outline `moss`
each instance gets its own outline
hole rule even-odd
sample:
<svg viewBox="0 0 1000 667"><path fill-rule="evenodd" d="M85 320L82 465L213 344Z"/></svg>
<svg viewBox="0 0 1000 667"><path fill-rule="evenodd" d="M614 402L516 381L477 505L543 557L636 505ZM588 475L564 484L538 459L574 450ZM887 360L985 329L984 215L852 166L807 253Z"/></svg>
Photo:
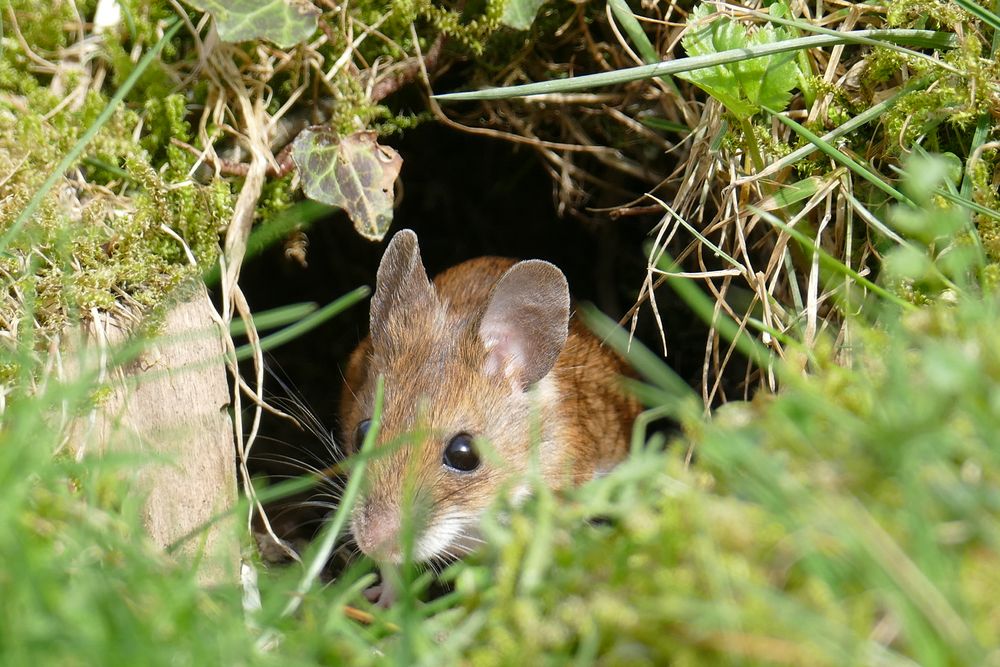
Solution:
<svg viewBox="0 0 1000 667"><path fill-rule="evenodd" d="M468 3L463 10L450 9L430 0L404 0L393 3L393 12L384 23L384 31L393 37L399 47L412 54L412 40L409 27L416 22L425 22L433 28L434 36L440 32L448 37L450 44L474 55L480 55L485 51L488 40L499 29L504 5L503 0L490 0ZM371 21L384 15L384 5L374 3L358 10L364 18ZM430 45L430 41L420 44L424 52Z"/></svg>
<svg viewBox="0 0 1000 667"><path fill-rule="evenodd" d="M264 185L257 209L258 216L263 220L267 220L292 205L297 200L297 193L291 186L293 178L292 174L280 179L269 179Z"/></svg>
<svg viewBox="0 0 1000 667"><path fill-rule="evenodd" d="M149 130L140 140L141 145L151 156L163 156L172 146L171 139L176 139L187 142L191 140L190 131L190 124L187 120L187 101L184 95L173 94L163 98L155 97L147 99L144 106L144 113L146 120L149 124Z"/></svg>
<svg viewBox="0 0 1000 667"><path fill-rule="evenodd" d="M962 154L970 144L972 128L981 115L1000 112L1000 105L992 92L1000 79L1000 63L983 56L983 45L975 35L967 35L954 50L944 54L943 60L956 69L958 73L937 70L932 72L926 62L883 49L875 49L869 60L869 67L865 78L870 86L884 83L905 64L916 77L925 74L934 76L934 84L926 89L914 92L901 99L884 117L887 133L896 145L910 145L920 137L929 135L929 140L938 144L934 149L940 152L949 151ZM946 135L938 129L943 125L953 132Z"/></svg>
<svg viewBox="0 0 1000 667"><path fill-rule="evenodd" d="M371 124L371 128L381 136L396 134L400 134L408 130L413 129L427 122L433 121L433 115L429 112L415 114L399 114L392 116L381 122L375 122Z"/></svg>
<svg viewBox="0 0 1000 667"><path fill-rule="evenodd" d="M149 153L131 139L138 123L150 121L137 113L120 108L90 144L88 156L112 165L124 165L128 178L124 180L100 170L103 178L92 182L76 180L58 183L45 200L28 229L9 246L0 266L18 286L0 302L0 316L7 322L15 321L25 304L23 294L35 293L32 317L39 323L41 339L63 328L69 320L94 309L111 311L122 306L153 308L184 279L216 260L220 230L230 217L233 198L229 183L219 180L201 185L185 180L191 158L168 153L159 170L153 168ZM43 116L52 109L52 96L44 87L34 91L27 110L16 118L0 115L0 166L9 194L0 204L0 230L7 230L55 165L108 102L100 94L90 93L78 110L63 109L47 118ZM167 127L150 145L159 148L186 127L177 115L178 101L167 99L157 120ZM163 229L168 227L188 245L199 266L191 266L182 245ZM127 197L114 194L124 187Z"/></svg>
<svg viewBox="0 0 1000 667"><path fill-rule="evenodd" d="M937 0L895 0L887 5L886 21L889 26L925 29L942 29L951 30L961 23L965 16L964 12L954 3Z"/></svg>
<svg viewBox="0 0 1000 667"><path fill-rule="evenodd" d="M175 83L169 75L161 60L154 60L143 72L139 79L129 93L129 100L140 104L147 100L166 97L173 90ZM126 48L117 34L109 33L105 38L103 44L104 54L111 67L112 85L118 88L129 77L135 68L136 64L132 59L130 49ZM155 39L150 43L145 45L146 49L154 43ZM165 47L163 57L168 55Z"/></svg>
<svg viewBox="0 0 1000 667"><path fill-rule="evenodd" d="M34 54L42 58L52 58L59 49L66 46L68 42L65 25L77 20L77 15L72 4L65 0L57 0L52 2L40 3L29 0L12 0L4 6L4 23L7 24L13 14L13 22L23 39L5 40L5 51L9 49L17 55L25 55L23 50L26 43ZM9 33L5 30L5 38Z"/></svg>

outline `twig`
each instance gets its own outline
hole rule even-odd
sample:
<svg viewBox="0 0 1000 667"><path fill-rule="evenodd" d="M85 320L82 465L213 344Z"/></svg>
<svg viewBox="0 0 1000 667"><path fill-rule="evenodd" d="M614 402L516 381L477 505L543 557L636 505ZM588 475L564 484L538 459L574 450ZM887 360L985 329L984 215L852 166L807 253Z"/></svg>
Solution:
<svg viewBox="0 0 1000 667"><path fill-rule="evenodd" d="M372 102L379 102L415 79L422 69L419 55L409 58L399 72L380 81L373 87L370 98ZM437 69L445 40L445 34L441 32L423 58L424 66L430 73Z"/></svg>
<svg viewBox="0 0 1000 667"><path fill-rule="evenodd" d="M218 157L213 159L203 151L192 145L171 136L171 144L181 148L210 164L224 175L246 178L249 172L251 163L233 161ZM272 178L282 178L291 172L295 168L291 155L293 140L288 142L275 157L276 165L268 164L265 170L265 176Z"/></svg>

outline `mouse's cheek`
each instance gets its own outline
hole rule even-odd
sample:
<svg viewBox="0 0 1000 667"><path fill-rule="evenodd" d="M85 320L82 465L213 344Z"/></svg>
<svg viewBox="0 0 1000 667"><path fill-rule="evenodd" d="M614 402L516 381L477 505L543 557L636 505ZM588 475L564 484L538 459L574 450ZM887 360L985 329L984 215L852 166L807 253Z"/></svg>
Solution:
<svg viewBox="0 0 1000 667"><path fill-rule="evenodd" d="M462 557L474 550L482 543L479 528L479 513L474 514L464 510L452 510L437 517L418 538L415 543L414 560L420 562L435 560L440 561L451 561Z"/></svg>

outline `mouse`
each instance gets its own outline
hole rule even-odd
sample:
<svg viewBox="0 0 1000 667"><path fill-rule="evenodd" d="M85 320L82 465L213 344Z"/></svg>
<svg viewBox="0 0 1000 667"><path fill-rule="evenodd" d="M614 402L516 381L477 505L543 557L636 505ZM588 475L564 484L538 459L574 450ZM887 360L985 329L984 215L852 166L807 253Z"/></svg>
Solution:
<svg viewBox="0 0 1000 667"><path fill-rule="evenodd" d="M530 496L533 470L545 485L556 491L580 484L610 471L628 453L632 426L641 405L621 387L621 376L631 374L624 361L575 318L564 272L548 261L487 256L464 261L429 280L421 258L417 235L409 229L394 234L381 259L370 304L370 333L351 354L346 365L339 413L344 449L347 454L358 452L372 423L377 379L382 376L384 389L380 425L358 498L350 513L350 530L357 547L382 569L382 584L365 591L368 599L389 607L395 597L385 569L399 566L407 556L414 563L448 563L472 552L481 541L477 526L488 507L503 493L515 504Z"/></svg>

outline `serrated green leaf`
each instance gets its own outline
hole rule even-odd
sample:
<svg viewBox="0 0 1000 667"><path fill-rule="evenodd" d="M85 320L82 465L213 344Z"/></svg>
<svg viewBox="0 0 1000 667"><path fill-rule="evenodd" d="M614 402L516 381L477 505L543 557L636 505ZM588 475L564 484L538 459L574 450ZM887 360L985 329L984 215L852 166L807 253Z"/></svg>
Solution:
<svg viewBox="0 0 1000 667"><path fill-rule="evenodd" d="M503 13L501 20L502 24L516 30L527 30L533 22L539 8L544 4L545 0L506 0Z"/></svg>
<svg viewBox="0 0 1000 667"><path fill-rule="evenodd" d="M716 12L708 5L699 5L690 15L688 21L688 29L682 38L682 45L687 52L688 56L708 55L723 50L741 48L746 47L746 30L741 24L737 24L727 19L708 22L707 18Z"/></svg>
<svg viewBox="0 0 1000 667"><path fill-rule="evenodd" d="M756 108L764 107L785 110L791 98L791 91L798 83L797 72L796 53L787 53L762 58L752 59L736 64L738 75L743 91L747 98ZM782 29L775 30L772 26L768 25L757 30L749 39L750 46L774 43L790 39L791 35Z"/></svg>
<svg viewBox="0 0 1000 667"><path fill-rule="evenodd" d="M319 11L309 0L185 0L194 7L210 13L215 19L220 39L229 42L237 42L264 38L282 48L288 48L309 38L316 30Z"/></svg>
<svg viewBox="0 0 1000 667"><path fill-rule="evenodd" d="M797 82L797 66L793 52L749 59L739 62L706 68L677 75L698 86L720 101L738 118L747 118L764 107L784 109L790 100L791 92ZM744 24L722 17L708 21L715 10L706 5L701 5L692 12L688 21L689 29L681 41L689 56L705 56L735 49L742 49L789 40L792 36L788 31L769 25L761 26L751 33ZM783 15L787 11L782 3L777 3L771 7L777 16Z"/></svg>
<svg viewBox="0 0 1000 667"><path fill-rule="evenodd" d="M402 158L393 148L378 145L375 132L364 131L341 137L328 127L318 126L301 131L293 144L292 157L298 170L304 192L310 199L344 209L361 235L373 241L381 240L391 224L393 211L394 193L393 186L402 165Z"/></svg>

